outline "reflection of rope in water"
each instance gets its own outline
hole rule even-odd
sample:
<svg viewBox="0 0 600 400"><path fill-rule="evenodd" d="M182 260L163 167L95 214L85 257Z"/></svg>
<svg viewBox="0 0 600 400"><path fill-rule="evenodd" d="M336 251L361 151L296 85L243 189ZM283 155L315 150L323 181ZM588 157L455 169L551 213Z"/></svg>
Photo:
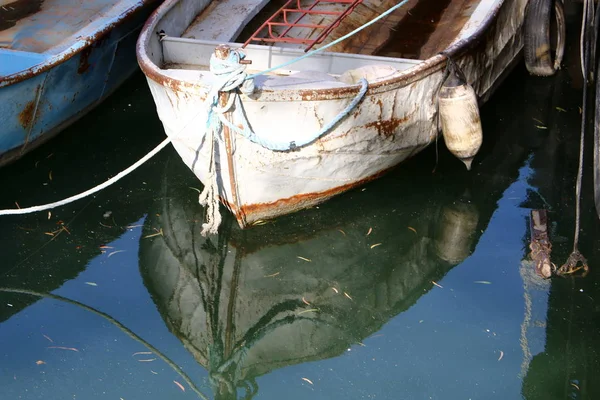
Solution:
<svg viewBox="0 0 600 400"><path fill-rule="evenodd" d="M84 309L97 315L105 319L117 327L131 338L145 346L154 353L172 368L189 386L201 399L208 400L208 397L203 394L195 385L183 370L152 345L140 337L117 320L107 314L96 309L74 300L57 295L39 292L23 289L0 287L0 292L23 294L45 298L53 299L59 301L68 303Z"/></svg>
<svg viewBox="0 0 600 400"><path fill-rule="evenodd" d="M532 290L547 291L550 284L548 280L542 280L535 272L535 267L533 261L527 260L522 260L519 269L520 274L523 281L525 310L524 311L524 318L521 327L520 345L523 352L523 358L520 375L521 378L525 377L530 363L533 357L531 353L529 342L527 336L528 329L531 327L532 311L533 305L531 297Z"/></svg>

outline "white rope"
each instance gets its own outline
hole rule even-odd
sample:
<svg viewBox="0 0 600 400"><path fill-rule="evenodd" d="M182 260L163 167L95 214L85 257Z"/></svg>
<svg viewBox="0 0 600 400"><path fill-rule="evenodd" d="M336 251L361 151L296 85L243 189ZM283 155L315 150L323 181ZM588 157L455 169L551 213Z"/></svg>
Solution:
<svg viewBox="0 0 600 400"><path fill-rule="evenodd" d="M215 153L214 148L216 139L214 130L210 130L207 134L207 139L210 140L210 146L208 168L208 176L207 176L203 191L199 194L199 204L206 207L206 221L202 226L201 236L206 236L209 234L217 234L222 218L219 209L218 184L217 179Z"/></svg>
<svg viewBox="0 0 600 400"><path fill-rule="evenodd" d="M145 156L131 166L105 182L86 191L81 193L59 201L42 205L25 208L0 210L0 216L5 215L18 215L25 214L47 210L62 206L83 198L95 193L113 184L139 167L151 158L171 142L171 138L168 137Z"/></svg>

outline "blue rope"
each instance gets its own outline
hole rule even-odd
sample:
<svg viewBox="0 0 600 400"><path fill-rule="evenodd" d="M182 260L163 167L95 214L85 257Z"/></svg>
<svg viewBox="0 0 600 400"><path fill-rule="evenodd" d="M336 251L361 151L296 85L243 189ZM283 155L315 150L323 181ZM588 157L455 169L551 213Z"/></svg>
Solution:
<svg viewBox="0 0 600 400"><path fill-rule="evenodd" d="M273 151L289 151L313 142L329 132L356 107L366 94L368 87L368 80L360 78L361 89L347 107L316 133L305 138L300 141L286 141L261 137L250 128L239 94L234 90L239 87L242 92L248 95L254 91L254 78L285 67L306 58L323 51L343 41L384 18L406 4L409 0L403 0L375 18L347 34L326 45L279 65L251 75L245 74L246 66L239 63L246 55L239 50L231 50L227 58L223 60L219 59L213 54L210 60L210 69L217 79L207 96L206 102L209 110L206 125L207 132L211 129L215 134L215 140L224 125L256 144ZM235 105L233 113L235 121L244 121L242 128L230 122L224 115ZM218 106L219 92L231 92L228 102L225 106Z"/></svg>
<svg viewBox="0 0 600 400"><path fill-rule="evenodd" d="M250 127L244 111L242 103L238 94L231 94L236 97L234 101L235 107L233 113L235 121L244 121L242 130L237 126L224 117L223 113L218 114L220 123L225 125L236 132L240 134L252 142L270 150L277 151L284 151L293 150L313 142L328 133L344 118L354 109L366 94L368 87L368 81L362 77L360 81L361 87L359 92L349 104L340 113L324 126L315 134L309 136L299 141L288 141L264 138L257 135Z"/></svg>
<svg viewBox="0 0 600 400"><path fill-rule="evenodd" d="M382 19L392 13L406 4L410 0L404 0L399 3L370 21L341 37L328 44L289 61L283 63L279 65L248 76L246 79L252 79L258 76L280 69L304 59L327 49L345 40Z"/></svg>

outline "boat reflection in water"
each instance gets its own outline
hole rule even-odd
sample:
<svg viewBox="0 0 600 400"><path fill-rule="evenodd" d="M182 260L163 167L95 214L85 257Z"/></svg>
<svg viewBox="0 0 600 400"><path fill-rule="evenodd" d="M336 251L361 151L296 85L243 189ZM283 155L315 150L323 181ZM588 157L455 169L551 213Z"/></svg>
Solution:
<svg viewBox="0 0 600 400"><path fill-rule="evenodd" d="M163 234L140 240L140 266L144 280L165 322L199 363L207 369L217 398L236 398L238 390L251 398L258 390L255 378L286 366L334 357L377 331L392 318L410 307L453 267L471 253L482 229L477 204L466 201L466 196L455 196L453 188L430 182L433 178L429 170L421 177L404 173L371 185L364 191L358 191L334 200L320 209L313 209L244 231L227 215L218 235L206 238L200 234L204 215L189 187L177 179L165 179L164 194L146 220L146 229L162 229ZM398 196L398 191L411 186L422 186L409 196ZM490 206L486 224L493 210Z"/></svg>

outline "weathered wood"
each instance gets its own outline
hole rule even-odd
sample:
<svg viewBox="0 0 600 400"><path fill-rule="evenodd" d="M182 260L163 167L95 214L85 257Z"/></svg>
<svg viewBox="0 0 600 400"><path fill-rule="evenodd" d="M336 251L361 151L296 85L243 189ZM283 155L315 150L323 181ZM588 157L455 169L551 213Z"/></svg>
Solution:
<svg viewBox="0 0 600 400"><path fill-rule="evenodd" d="M549 239L547 227L548 223L546 210L532 210L531 213L530 224L531 238L530 247L531 251L530 255L535 264L536 273L543 278L549 278L556 268L550 259L550 255L552 246Z"/></svg>

